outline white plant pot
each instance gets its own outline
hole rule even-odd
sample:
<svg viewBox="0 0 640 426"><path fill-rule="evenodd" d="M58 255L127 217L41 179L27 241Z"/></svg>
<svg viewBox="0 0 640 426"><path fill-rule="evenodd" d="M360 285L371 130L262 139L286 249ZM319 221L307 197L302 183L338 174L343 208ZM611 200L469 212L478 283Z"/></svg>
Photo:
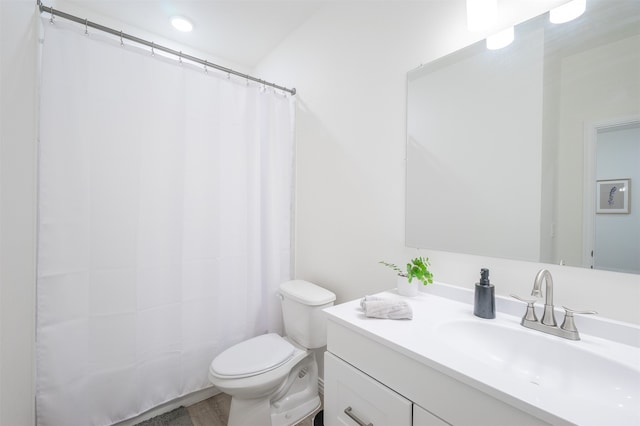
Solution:
<svg viewBox="0 0 640 426"><path fill-rule="evenodd" d="M418 295L419 290L417 285L422 283L418 279L413 279L411 283L408 282L408 278L404 277L398 276L397 284L397 288L398 294L409 297L413 297Z"/></svg>

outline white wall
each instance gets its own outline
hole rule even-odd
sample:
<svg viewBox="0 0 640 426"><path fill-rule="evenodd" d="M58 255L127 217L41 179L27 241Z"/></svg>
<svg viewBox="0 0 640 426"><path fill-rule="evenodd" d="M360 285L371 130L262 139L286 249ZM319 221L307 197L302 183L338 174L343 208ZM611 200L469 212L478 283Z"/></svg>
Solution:
<svg viewBox="0 0 640 426"><path fill-rule="evenodd" d="M460 31L465 22L457 18L465 10L446 3L341 2L327 7L295 32L263 62L256 74L281 81L299 90L299 108L296 119L297 132L296 211L296 269L298 277L312 280L333 290L342 301L393 286L394 276L376 262L380 260L397 261L404 251L405 96L406 72L418 66L422 60L445 54L469 42L469 38ZM438 19L428 19L429 8Z"/></svg>
<svg viewBox="0 0 640 426"><path fill-rule="evenodd" d="M36 3L30 0L1 0L0 5L0 204L0 420L0 425L22 426L34 424L33 391L34 376L33 369L34 359L33 354L35 330L35 200L36 82L36 27L33 22Z"/></svg>
<svg viewBox="0 0 640 426"><path fill-rule="evenodd" d="M378 2L374 3L344 2L330 6L299 28L263 61L255 74L283 82L298 89L300 106L297 118L296 275L327 287L336 293L340 302L395 286L395 278L392 272L377 264L380 259L400 263L417 252L404 246L404 186L406 71L459 48L475 40L465 29L463 1L451 2ZM550 265L556 287L554 296L557 304L582 309L597 309L603 316L640 324L640 276ZM477 281L481 267L489 267L498 293L529 295L536 271L546 265L424 250L431 258L436 279L469 288Z"/></svg>

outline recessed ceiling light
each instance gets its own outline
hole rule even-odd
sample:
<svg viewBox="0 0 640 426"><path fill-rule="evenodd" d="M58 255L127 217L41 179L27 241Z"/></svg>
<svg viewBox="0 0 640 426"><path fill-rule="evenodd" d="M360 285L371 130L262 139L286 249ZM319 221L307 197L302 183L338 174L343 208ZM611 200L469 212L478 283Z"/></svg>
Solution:
<svg viewBox="0 0 640 426"><path fill-rule="evenodd" d="M174 28L180 31L185 32L189 32L193 30L193 26L192 22L188 19L184 17L180 16L175 16L171 18L171 23Z"/></svg>

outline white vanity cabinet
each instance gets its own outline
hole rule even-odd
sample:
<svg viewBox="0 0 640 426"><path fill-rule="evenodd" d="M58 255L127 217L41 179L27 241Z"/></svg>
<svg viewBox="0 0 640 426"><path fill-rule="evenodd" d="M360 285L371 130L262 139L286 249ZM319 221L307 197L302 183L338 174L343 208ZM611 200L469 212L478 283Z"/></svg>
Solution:
<svg viewBox="0 0 640 426"><path fill-rule="evenodd" d="M412 325L401 321L365 319L361 314L355 316L356 322L347 321L342 313L350 309L355 310L356 304L353 308L337 306L326 310L328 314L327 332L328 342L324 369L324 425L329 426L380 426L511 425L547 425L554 420L546 422L464 382L454 371L444 371L439 367L430 365L428 359L419 359L408 349L391 345L383 336L388 332L394 336L404 332L411 338L416 330L408 328ZM416 334L414 339L421 339L420 335ZM344 410L357 419L351 418ZM371 324L375 329L367 328Z"/></svg>
<svg viewBox="0 0 640 426"><path fill-rule="evenodd" d="M516 424L520 426L548 424L468 386L454 379L418 363L403 355L330 321L328 325L328 350L325 355L324 404L324 426L412 426L481 425ZM346 410L361 422L349 417Z"/></svg>
<svg viewBox="0 0 640 426"><path fill-rule="evenodd" d="M327 351L325 357L325 373L324 426L377 425L412 426L412 403L408 400Z"/></svg>
<svg viewBox="0 0 640 426"><path fill-rule="evenodd" d="M413 407L413 426L449 426L449 424L440 419L418 405L414 404Z"/></svg>
<svg viewBox="0 0 640 426"><path fill-rule="evenodd" d="M496 296L499 309L495 319L487 320L473 316L473 290L433 283L416 297L402 299L413 308L412 320L390 320L365 317L358 299L325 309L327 317L327 352L325 356L325 424L329 426L347 425L400 426L533 425L640 426L640 411L627 401L640 401L640 327L598 318L580 318L581 341L571 341L526 328L520 324L523 306L514 300ZM381 292L376 297L393 300L401 297L395 292Z"/></svg>
<svg viewBox="0 0 640 426"><path fill-rule="evenodd" d="M391 389L385 386L359 370L330 353L325 352L325 377L324 426L362 426L366 425L421 426L447 426L448 424Z"/></svg>

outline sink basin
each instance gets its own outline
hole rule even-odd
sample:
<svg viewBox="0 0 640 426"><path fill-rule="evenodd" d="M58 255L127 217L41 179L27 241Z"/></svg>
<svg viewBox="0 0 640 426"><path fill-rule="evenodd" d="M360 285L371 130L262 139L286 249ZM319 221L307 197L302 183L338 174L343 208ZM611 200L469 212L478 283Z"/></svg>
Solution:
<svg viewBox="0 0 640 426"><path fill-rule="evenodd" d="M492 321L468 319L446 322L438 327L438 332L446 343L456 350L460 355L469 357L483 364L485 368L492 368L524 383L554 392L560 392L584 403L593 404L613 410L625 417L633 424L640 424L640 359L631 359L631 365L627 365L597 353L599 344L598 339L574 342L523 328L518 324L505 324ZM623 351L626 345L620 345Z"/></svg>

